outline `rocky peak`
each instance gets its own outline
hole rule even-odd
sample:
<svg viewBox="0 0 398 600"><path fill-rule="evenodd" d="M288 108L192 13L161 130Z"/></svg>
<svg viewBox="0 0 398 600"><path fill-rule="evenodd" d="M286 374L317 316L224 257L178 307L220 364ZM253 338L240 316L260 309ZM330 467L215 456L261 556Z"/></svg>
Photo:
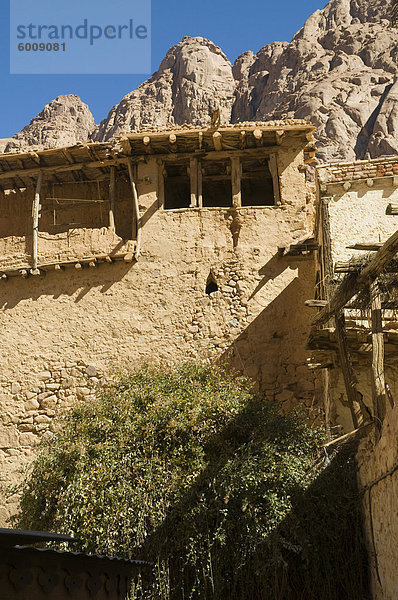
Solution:
<svg viewBox="0 0 398 600"><path fill-rule="evenodd" d="M86 104L76 95L61 95L48 104L44 108L22 131L13 136L5 147L5 152L22 152L26 150L42 149L48 147L61 147L86 142L93 133L95 126L94 118Z"/></svg>
<svg viewBox="0 0 398 600"><path fill-rule="evenodd" d="M118 134L148 127L180 125L186 123L201 126L210 124L212 108L220 107L221 121L229 123L234 100L235 82L232 72L232 66L220 48L210 41L201 37L184 37L182 41L168 51L157 72L147 81L122 99L121 103L113 108L106 119L102 122L96 135L96 139L105 141Z"/></svg>

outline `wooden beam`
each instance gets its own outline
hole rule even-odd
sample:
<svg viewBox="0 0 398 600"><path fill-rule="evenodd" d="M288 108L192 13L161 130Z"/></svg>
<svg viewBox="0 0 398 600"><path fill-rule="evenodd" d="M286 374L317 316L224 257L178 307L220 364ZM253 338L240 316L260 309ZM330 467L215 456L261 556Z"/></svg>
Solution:
<svg viewBox="0 0 398 600"><path fill-rule="evenodd" d="M133 224L132 239L136 238L136 249L135 256L137 260L140 256L141 242L141 233L142 225L139 208L138 195L137 190L134 179L133 168L133 164L131 158L128 162L128 169L133 198L133 215L134 213Z"/></svg>
<svg viewBox="0 0 398 600"><path fill-rule="evenodd" d="M190 163L190 207L193 208L198 206L198 159L194 158L190 158Z"/></svg>
<svg viewBox="0 0 398 600"><path fill-rule="evenodd" d="M153 152L153 150L151 146L151 138L148 136L144 136L142 139L145 151L148 154L152 154Z"/></svg>
<svg viewBox="0 0 398 600"><path fill-rule="evenodd" d="M384 359L384 341L382 320L381 307L381 295L379 285L377 279L370 284L371 312L372 336L372 384L373 412L378 433L380 434L386 413L386 397Z"/></svg>
<svg viewBox="0 0 398 600"><path fill-rule="evenodd" d="M116 187L116 167L111 167L110 173L109 190L109 203L110 201L109 210L109 229L111 232L115 232L115 209Z"/></svg>
<svg viewBox="0 0 398 600"><path fill-rule="evenodd" d="M390 203L387 207L386 214L389 215L398 215L398 203Z"/></svg>
<svg viewBox="0 0 398 600"><path fill-rule="evenodd" d="M276 130L275 134L276 136L276 143L277 145L281 145L285 136L285 132L282 128L282 130Z"/></svg>
<svg viewBox="0 0 398 600"><path fill-rule="evenodd" d="M377 251L383 246L383 242L370 242L368 243L364 242L360 242L362 243L358 243L345 247L348 249L356 250L371 251Z"/></svg>
<svg viewBox="0 0 398 600"><path fill-rule="evenodd" d="M338 344L340 363L344 380L348 404L351 413L354 429L357 429L359 424L356 412L356 406L358 395L356 387L356 379L353 370L348 348L344 314L342 311L335 319L336 327L336 335Z"/></svg>
<svg viewBox="0 0 398 600"><path fill-rule="evenodd" d="M213 141L214 147L216 151L222 151L222 134L219 132L215 132L213 135Z"/></svg>
<svg viewBox="0 0 398 600"><path fill-rule="evenodd" d="M255 141L256 146L262 146L263 144L263 133L261 129L255 129L253 132L253 134Z"/></svg>
<svg viewBox="0 0 398 600"><path fill-rule="evenodd" d="M123 163L127 163L128 159L126 158L119 158L112 160L101 160L93 162L80 163L59 165L47 167L11 170L0 173L0 180L12 179L19 176L30 177L38 177L41 171L43 175L65 172L69 172L82 169L91 168L110 167L108 166L117 165ZM27 187L25 183L23 187Z"/></svg>
<svg viewBox="0 0 398 600"><path fill-rule="evenodd" d="M199 208L203 208L203 178L202 165L200 160L198 160L198 167L197 174L198 172L197 178L198 176L197 187L198 191L197 200L197 204Z"/></svg>
<svg viewBox="0 0 398 600"><path fill-rule="evenodd" d="M38 229L39 225L40 203L40 195L42 183L43 175L40 171L37 181L34 199L33 201L32 212L33 239L32 240L32 267L33 271L37 271L38 261Z"/></svg>
<svg viewBox="0 0 398 600"><path fill-rule="evenodd" d="M305 306L313 308L322 308L326 306L327 306L328 302L325 300L308 300L304 302Z"/></svg>
<svg viewBox="0 0 398 600"><path fill-rule="evenodd" d="M244 130L243 129L240 133L240 147L241 149L245 149L246 147L246 139L247 141L246 131Z"/></svg>
<svg viewBox="0 0 398 600"><path fill-rule="evenodd" d="M242 171L241 164L239 157L232 157L231 160L231 168L232 190L232 203L234 207L241 207L242 203L241 178Z"/></svg>
<svg viewBox="0 0 398 600"><path fill-rule="evenodd" d="M321 325L329 320L332 316L336 314L350 301L352 297L360 292L369 282L377 278L378 276L393 259L398 251L398 229L376 254L368 266L359 273L352 273L345 279L336 291L328 306L321 310L312 321L313 325Z"/></svg>
<svg viewBox="0 0 398 600"><path fill-rule="evenodd" d="M165 195L164 179L165 177L165 169L163 161L159 160L157 162L157 180L158 202L158 207L159 209L164 207Z"/></svg>
<svg viewBox="0 0 398 600"><path fill-rule="evenodd" d="M170 152L175 153L177 152L177 138L176 134L172 133L169 136L169 146Z"/></svg>

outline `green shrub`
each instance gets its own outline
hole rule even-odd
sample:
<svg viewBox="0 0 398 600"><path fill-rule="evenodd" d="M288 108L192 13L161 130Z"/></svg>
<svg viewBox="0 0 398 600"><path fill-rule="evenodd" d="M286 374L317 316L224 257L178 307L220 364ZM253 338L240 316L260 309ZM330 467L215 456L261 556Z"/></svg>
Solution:
<svg viewBox="0 0 398 600"><path fill-rule="evenodd" d="M329 478L313 493L320 470L312 468L322 449L323 435L322 430L310 428L300 416L283 416L276 405L254 395L246 381L217 367L187 364L170 370L144 368L120 379L101 391L93 404L79 404L66 415L57 434L45 443L22 488L21 507L15 522L19 527L67 532L81 539L81 550L145 559L156 563L152 577L136 582L133 597L150 600L202 598L251 600L272 598L363 599L363 556L355 485L349 456L336 465L332 489ZM350 562L350 581L336 582L338 568L343 570L348 558ZM314 546L323 536L329 546L322 555ZM319 583L329 587L327 595L320 595ZM337 488L343 502L333 497ZM298 595L297 585L302 585L303 595ZM346 546L342 557L341 543L344 539ZM343 593L356 587L358 592Z"/></svg>

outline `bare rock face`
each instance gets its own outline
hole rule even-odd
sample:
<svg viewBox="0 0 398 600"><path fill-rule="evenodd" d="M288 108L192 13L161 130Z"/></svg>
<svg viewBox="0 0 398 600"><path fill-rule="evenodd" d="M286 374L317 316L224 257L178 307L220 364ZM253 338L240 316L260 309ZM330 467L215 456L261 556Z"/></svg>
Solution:
<svg viewBox="0 0 398 600"><path fill-rule="evenodd" d="M13 136L4 149L5 152L17 152L54 147L60 147L87 142L94 130L95 126L94 119L87 105L83 103L77 95L61 95L51 102L20 132Z"/></svg>
<svg viewBox="0 0 398 600"><path fill-rule="evenodd" d="M201 126L210 124L212 108L220 107L221 121L230 122L235 89L235 83L231 64L221 50L210 41L200 37L193 38L185 37L182 42L171 48L156 73L136 90L125 96L120 103L111 110L107 118L101 123L95 136L96 140L105 141L119 134L148 127L181 125L185 123Z"/></svg>
<svg viewBox="0 0 398 600"><path fill-rule="evenodd" d="M397 151L396 135L398 126L396 104L397 88L392 86L398 73L398 30L392 28L388 19L389 3L384 0L331 0L324 9L315 12L289 44L277 42L264 47L252 58L246 53L237 59L234 70L237 75L237 96L233 111L233 121L258 120L291 117L311 119L318 128L317 134L320 158L324 160L343 159L353 160Z"/></svg>

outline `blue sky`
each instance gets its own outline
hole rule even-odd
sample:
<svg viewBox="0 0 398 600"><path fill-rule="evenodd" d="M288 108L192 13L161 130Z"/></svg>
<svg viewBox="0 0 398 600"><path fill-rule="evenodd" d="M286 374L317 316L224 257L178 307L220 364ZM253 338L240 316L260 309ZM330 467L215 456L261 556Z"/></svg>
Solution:
<svg viewBox="0 0 398 600"><path fill-rule="evenodd" d="M206 37L221 47L232 63L239 54L247 50L257 51L264 45L273 41L288 41L314 11L325 6L327 0L306 0L305 5L292 0L277 2L269 0L201 0L197 3L190 0L152 0L152 72L156 71L169 47L179 42L185 35ZM151 75L55 75L9 75L9 0L0 0L0 138L9 137L24 127L44 106L58 95L72 93L79 95L89 106L97 123L105 117L112 106L118 103L125 94L134 89ZM99 5L110 0L96 0ZM58 3L65 0L52 0Z"/></svg>

